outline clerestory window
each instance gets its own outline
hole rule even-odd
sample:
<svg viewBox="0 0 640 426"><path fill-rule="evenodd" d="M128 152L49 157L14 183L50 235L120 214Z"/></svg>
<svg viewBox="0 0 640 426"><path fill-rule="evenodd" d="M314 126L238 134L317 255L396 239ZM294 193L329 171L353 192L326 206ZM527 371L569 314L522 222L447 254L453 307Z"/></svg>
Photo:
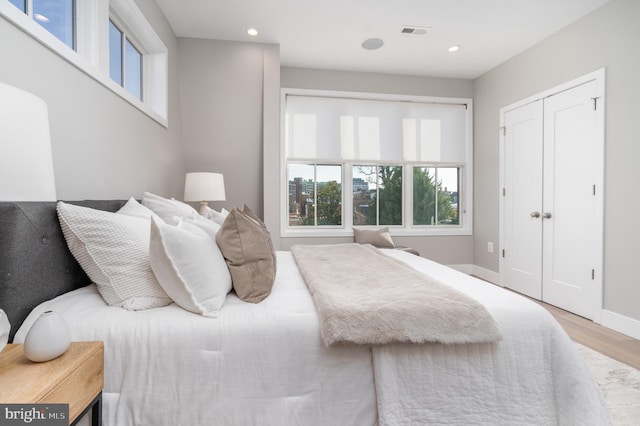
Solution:
<svg viewBox="0 0 640 426"><path fill-rule="evenodd" d="M130 93L139 100L143 100L143 77L142 60L143 56L139 49L136 48L128 36L111 20L109 22L109 60L110 78L123 87Z"/></svg>
<svg viewBox="0 0 640 426"><path fill-rule="evenodd" d="M167 127L167 104L168 50L133 0L0 0L0 15L60 56L161 124Z"/></svg>
<svg viewBox="0 0 640 426"><path fill-rule="evenodd" d="M9 2L15 6L54 36L70 48L75 50L76 23L75 8L75 0L9 0Z"/></svg>

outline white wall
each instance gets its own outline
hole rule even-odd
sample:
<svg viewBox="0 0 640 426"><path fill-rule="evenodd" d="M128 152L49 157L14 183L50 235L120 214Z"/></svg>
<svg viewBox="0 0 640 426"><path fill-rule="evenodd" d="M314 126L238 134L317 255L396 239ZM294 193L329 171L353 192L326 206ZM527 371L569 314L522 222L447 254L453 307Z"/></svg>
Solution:
<svg viewBox="0 0 640 426"><path fill-rule="evenodd" d="M449 97L472 97L473 87L471 80L435 78L355 72L336 71L283 67L281 71L281 87L296 88L398 94ZM473 236L399 237L394 236L394 242L398 245L414 247L424 256L445 264L473 264ZM315 238L311 239L295 238L279 238L280 230L279 211L276 206L264 214L273 237L279 239L280 248L286 250L295 244L308 244L312 243L323 244L352 242L354 238ZM268 195L265 191L265 198L279 198L278 188L274 188ZM279 150L279 145L273 145L269 150Z"/></svg>
<svg viewBox="0 0 640 426"><path fill-rule="evenodd" d="M499 229L499 135L499 108L601 68L606 67L606 125L604 303L604 309L640 321L640 288L636 267L640 246L640 222L634 216L640 209L640 198L635 196L636 183L640 181L640 169L637 164L639 157L637 96L640 92L640 57L637 46L640 36L640 2L636 0L614 0L545 40L480 77L474 81L475 206L474 264L498 272L498 249L491 255L486 249L488 241L498 241Z"/></svg>
<svg viewBox="0 0 640 426"><path fill-rule="evenodd" d="M168 114L169 128L164 127L27 35L0 16L0 81L28 91L44 99L48 105L57 195L59 199L120 199L132 196L141 197L145 190L168 196L182 196L184 177L181 139L181 119L178 104L176 37L154 1L138 0L138 5L169 50Z"/></svg>

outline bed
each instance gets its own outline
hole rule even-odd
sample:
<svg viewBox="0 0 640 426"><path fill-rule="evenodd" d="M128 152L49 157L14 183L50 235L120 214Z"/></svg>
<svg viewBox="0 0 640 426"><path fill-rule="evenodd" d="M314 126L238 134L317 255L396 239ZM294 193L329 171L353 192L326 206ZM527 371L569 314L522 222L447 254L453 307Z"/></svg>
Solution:
<svg viewBox="0 0 640 426"><path fill-rule="evenodd" d="M23 341L30 325L45 310L55 310L70 324L73 340L103 340L105 348L104 424L109 425L260 425L531 424L608 424L608 415L600 393L566 333L542 307L522 297L429 260L398 250L381 250L384 255L425 273L480 302L490 313L500 328L502 340L486 343L458 344L427 343L359 344L324 345L317 308L291 252L277 251L277 271L271 294L259 303L245 303L233 291L227 295L216 319L186 311L174 303L158 308L133 311L107 305L68 249L56 215L56 202L1 202L0 207L0 307L6 311L12 325L11 338L15 344ZM115 213L125 201L89 201L72 203Z"/></svg>

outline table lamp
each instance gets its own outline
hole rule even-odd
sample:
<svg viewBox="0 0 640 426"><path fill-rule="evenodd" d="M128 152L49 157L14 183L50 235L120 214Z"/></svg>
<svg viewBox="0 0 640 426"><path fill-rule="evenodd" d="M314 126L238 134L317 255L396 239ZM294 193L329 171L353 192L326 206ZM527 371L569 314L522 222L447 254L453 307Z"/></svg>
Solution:
<svg viewBox="0 0 640 426"><path fill-rule="evenodd" d="M219 173L201 172L186 173L184 195L184 201L191 202L200 202L200 208L199 213L203 216L208 217L207 209L208 201L226 201L223 175Z"/></svg>

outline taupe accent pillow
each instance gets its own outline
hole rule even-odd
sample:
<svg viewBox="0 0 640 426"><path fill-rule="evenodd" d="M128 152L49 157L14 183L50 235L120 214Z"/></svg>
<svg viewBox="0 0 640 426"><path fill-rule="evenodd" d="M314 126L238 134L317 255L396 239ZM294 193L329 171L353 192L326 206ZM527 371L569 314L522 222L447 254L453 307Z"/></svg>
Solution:
<svg viewBox="0 0 640 426"><path fill-rule="evenodd" d="M361 244L370 244L378 248L395 248L395 244L394 244L388 229L388 227L385 227L377 230L361 229L353 228L355 242Z"/></svg>
<svg viewBox="0 0 640 426"><path fill-rule="evenodd" d="M233 287L237 295L241 300L252 303L257 303L265 299L270 293L274 283L276 270L274 254L270 235L260 222L246 213L234 208L228 215L216 235L216 242L222 253L228 266L231 275Z"/></svg>
<svg viewBox="0 0 640 426"><path fill-rule="evenodd" d="M268 239L270 245L273 258L274 262L274 267L277 272L277 259L274 246L268 230L264 222L245 204L242 212L247 215L253 219L260 224L262 228L266 233L269 238Z"/></svg>

